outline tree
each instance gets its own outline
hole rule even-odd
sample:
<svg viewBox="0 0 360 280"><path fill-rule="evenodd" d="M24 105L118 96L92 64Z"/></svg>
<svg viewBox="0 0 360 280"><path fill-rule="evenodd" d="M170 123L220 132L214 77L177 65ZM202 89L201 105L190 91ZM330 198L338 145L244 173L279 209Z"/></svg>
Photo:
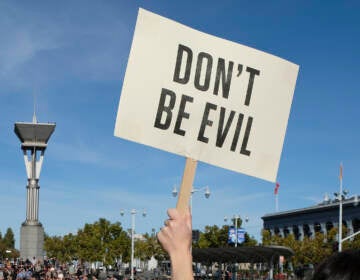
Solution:
<svg viewBox="0 0 360 280"><path fill-rule="evenodd" d="M134 256L138 258L143 261L151 258L150 253L149 253L147 244L146 240L136 240L134 246Z"/></svg>
<svg viewBox="0 0 360 280"><path fill-rule="evenodd" d="M105 219L101 218L93 224L86 224L84 228L78 231L78 250L79 258L90 261L102 261L106 264L113 264L113 260L118 257L122 257L126 262L129 258L130 244L130 239L126 232L122 228L119 222L112 224Z"/></svg>
<svg viewBox="0 0 360 280"><path fill-rule="evenodd" d="M200 233L200 237L198 243L194 245L194 247L203 248L209 248L226 247L235 246L228 243L229 225L224 225L220 228L216 225L212 226L206 226L203 232ZM251 237L245 232L245 241L242 243L238 243L238 246L253 246L257 244L256 238ZM238 218L238 224L241 225L241 220L242 219Z"/></svg>
<svg viewBox="0 0 360 280"><path fill-rule="evenodd" d="M0 233L0 257L3 258L7 257L8 258L16 258L19 254L19 253L15 248L15 241L14 234L11 228L7 228L7 229L5 234L3 238L1 232Z"/></svg>
<svg viewBox="0 0 360 280"><path fill-rule="evenodd" d="M142 241L143 244L139 247L135 247L135 252L141 250L143 250L143 256L142 260L150 260L152 256L158 260L164 260L167 255L167 254L162 248L159 242L158 241L154 230L153 230L151 235L147 233L144 236L144 241Z"/></svg>
<svg viewBox="0 0 360 280"><path fill-rule="evenodd" d="M6 232L3 238L2 237L2 241L8 249L14 249L15 247L15 241L14 234L11 228L8 228L6 231Z"/></svg>
<svg viewBox="0 0 360 280"><path fill-rule="evenodd" d="M63 238L59 236L56 236L50 237L47 235L45 235L44 240L44 248L47 253L48 256L55 257L59 260L62 261L68 261L65 259L63 259Z"/></svg>
<svg viewBox="0 0 360 280"><path fill-rule="evenodd" d="M205 226L204 232L201 232L197 246L200 248L209 248L223 247L227 246L227 242L228 226L224 226L220 228L216 225L212 225L214 226Z"/></svg>
<svg viewBox="0 0 360 280"><path fill-rule="evenodd" d="M254 237L250 237L248 233L246 231L245 235L245 239L244 243L243 243L240 245L247 246L255 246L259 243L257 241Z"/></svg>
<svg viewBox="0 0 360 280"><path fill-rule="evenodd" d="M92 224L87 224L81 229L79 229L76 235L70 234L66 235L63 237L55 236L53 237L45 236L44 248L47 252L48 256L55 257L61 261L68 261L73 258L77 258L92 262L97 261L103 261L105 265L113 264L115 259L120 257L125 261L129 261L130 239L126 232L122 228L120 223L112 223L101 217L99 220Z"/></svg>
<svg viewBox="0 0 360 280"><path fill-rule="evenodd" d="M264 245L277 245L289 247L293 250L295 254L292 258L292 261L295 266L299 265L310 264L317 264L330 255L333 251L333 245L336 240L335 240L337 229L333 229L328 232L326 236L322 233L316 232L314 237L312 238L305 236L302 241L296 240L294 235L290 234L285 237L282 237L278 235L271 235L269 230L262 230L262 241Z"/></svg>
<svg viewBox="0 0 360 280"><path fill-rule="evenodd" d="M269 230L263 229L261 233L262 237L262 244L265 246L267 246L271 244L271 232Z"/></svg>

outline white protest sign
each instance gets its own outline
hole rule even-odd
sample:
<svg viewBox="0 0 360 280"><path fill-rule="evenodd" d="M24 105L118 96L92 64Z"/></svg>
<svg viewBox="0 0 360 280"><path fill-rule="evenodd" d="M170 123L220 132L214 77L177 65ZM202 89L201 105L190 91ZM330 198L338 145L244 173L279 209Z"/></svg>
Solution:
<svg viewBox="0 0 360 280"><path fill-rule="evenodd" d="M221 167L275 182L299 66L280 58L230 41L203 33L140 8L137 20L133 41L123 84L115 128L115 136L120 137Z"/></svg>

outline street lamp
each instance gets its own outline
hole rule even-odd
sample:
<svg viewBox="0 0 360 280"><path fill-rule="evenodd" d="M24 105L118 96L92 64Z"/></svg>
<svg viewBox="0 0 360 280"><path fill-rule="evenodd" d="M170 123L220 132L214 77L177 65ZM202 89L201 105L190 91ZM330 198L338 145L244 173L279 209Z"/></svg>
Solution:
<svg viewBox="0 0 360 280"><path fill-rule="evenodd" d="M241 218L240 215L236 214L232 216L235 221L235 245L233 246L237 247L238 241L238 225L237 220ZM235 264L235 269L234 274L236 280L237 278L237 264ZM224 216L224 222L227 223L228 219L228 217L226 216ZM248 222L249 220L248 216L245 217L245 222Z"/></svg>
<svg viewBox="0 0 360 280"><path fill-rule="evenodd" d="M240 215L235 214L234 216L233 214L233 218L235 221L235 247L237 247L238 241L238 235L237 230L238 232L238 227L237 220L241 218ZM225 224L228 220L227 216L226 215L224 218ZM245 220L246 223L247 221L248 223L249 219L246 215Z"/></svg>
<svg viewBox="0 0 360 280"><path fill-rule="evenodd" d="M192 213L192 197L195 192L199 192L204 191L204 195L207 200L209 198L211 194L210 189L208 186L204 186L206 187L199 188L195 188L193 187L191 192L190 201L190 209ZM176 186L173 187L172 193L173 197L176 197L178 193Z"/></svg>
<svg viewBox="0 0 360 280"><path fill-rule="evenodd" d="M135 217L138 211L136 209L132 209L130 212L130 213L132 217L132 221L131 236L131 279L134 280L134 273L133 269L134 259L134 242L135 224ZM125 210L121 210L120 213L121 216L124 216L125 212ZM141 216L146 217L146 212L144 209Z"/></svg>
<svg viewBox="0 0 360 280"><path fill-rule="evenodd" d="M338 251L341 252L342 250L342 217L343 207L342 202L345 198L346 200L346 194L347 196L348 192L347 190L342 190L342 181L340 185L340 190L339 192L335 192L334 195L339 201L339 221L338 240Z"/></svg>
<svg viewBox="0 0 360 280"><path fill-rule="evenodd" d="M334 195L337 200L339 200L339 223L338 242L338 251L341 252L342 250L342 243L347 240L359 234L360 234L360 230L344 238L342 238L342 233L343 207L343 203L342 201L346 199L346 195L350 192L347 190L343 190L341 193L342 187L341 185L340 190L340 192L335 192ZM357 206L359 202L359 199L357 194L354 198L354 203L353 201L354 206Z"/></svg>

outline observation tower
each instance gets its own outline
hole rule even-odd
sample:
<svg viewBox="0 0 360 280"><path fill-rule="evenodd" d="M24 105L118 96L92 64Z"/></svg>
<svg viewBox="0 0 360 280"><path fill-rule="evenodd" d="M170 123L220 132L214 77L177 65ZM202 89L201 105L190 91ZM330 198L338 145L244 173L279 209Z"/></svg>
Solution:
<svg viewBox="0 0 360 280"><path fill-rule="evenodd" d="M20 122L15 123L14 131L21 142L21 148L23 152L27 176L28 182L26 189L27 189L26 211L26 220L21 224L20 239L20 256L23 260L30 259L31 261L34 256L37 260L43 260L44 254L43 250L44 238L44 230L42 225L39 221L38 215L39 211L39 191L40 187L38 183L45 151L47 147L47 143L55 128L55 123L38 123L35 114L34 114L32 123Z"/></svg>

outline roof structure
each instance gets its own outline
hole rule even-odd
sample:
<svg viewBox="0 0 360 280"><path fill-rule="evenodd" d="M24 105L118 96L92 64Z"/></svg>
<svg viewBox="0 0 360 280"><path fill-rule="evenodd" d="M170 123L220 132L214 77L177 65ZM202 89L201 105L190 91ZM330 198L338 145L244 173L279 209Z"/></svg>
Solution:
<svg viewBox="0 0 360 280"><path fill-rule="evenodd" d="M193 261L198 262L219 262L224 263L228 262L249 263L268 263L272 260L277 260L273 257L285 256L283 257L288 258L294 255L294 251L288 247L280 246L243 246L239 247L219 248L192 248Z"/></svg>
<svg viewBox="0 0 360 280"><path fill-rule="evenodd" d="M15 125L14 131L22 143L23 147L31 146L40 147L46 147L48 141L55 128L55 123L30 123L16 122Z"/></svg>
<svg viewBox="0 0 360 280"><path fill-rule="evenodd" d="M301 214L305 214L314 213L316 212L323 213L329 210L335 209L337 212L339 207L339 202L338 198L333 200L328 200L313 206L297 209L291 210L272 213L266 214L262 217L263 220L272 219L276 217L282 217L295 216L295 217ZM357 206L359 203L359 199L357 195L349 198L343 198L342 202L343 206L343 207L350 206Z"/></svg>

